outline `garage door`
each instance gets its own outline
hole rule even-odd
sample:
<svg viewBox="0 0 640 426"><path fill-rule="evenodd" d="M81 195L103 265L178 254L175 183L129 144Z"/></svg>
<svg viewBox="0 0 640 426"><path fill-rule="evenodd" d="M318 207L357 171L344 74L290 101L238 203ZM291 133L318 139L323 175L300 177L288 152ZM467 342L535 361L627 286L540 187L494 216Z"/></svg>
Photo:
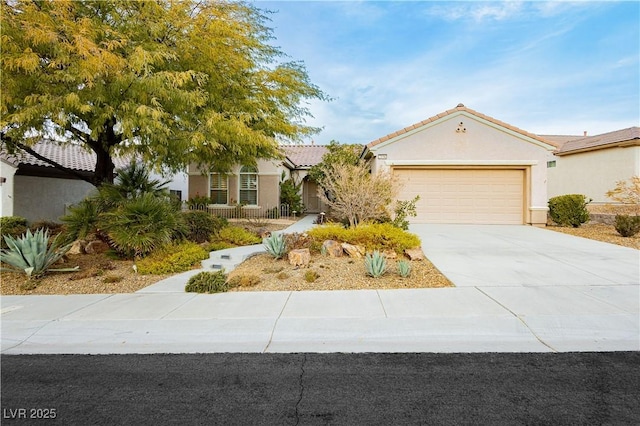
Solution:
<svg viewBox="0 0 640 426"><path fill-rule="evenodd" d="M417 218L411 218L413 223L459 223L482 224L523 224L524 170L494 169L400 169L394 171L403 183L399 199L409 200L420 194L420 200L417 205Z"/></svg>

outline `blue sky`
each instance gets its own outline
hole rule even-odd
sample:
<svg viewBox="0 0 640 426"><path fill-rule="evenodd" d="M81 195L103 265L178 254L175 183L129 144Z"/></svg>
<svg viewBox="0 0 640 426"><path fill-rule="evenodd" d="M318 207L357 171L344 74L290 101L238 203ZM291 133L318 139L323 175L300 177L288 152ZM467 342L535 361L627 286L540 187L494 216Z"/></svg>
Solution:
<svg viewBox="0 0 640 426"><path fill-rule="evenodd" d="M327 143L333 139L345 143L366 143L454 107L459 103L530 132L540 134L581 134L586 130L591 135L640 125L640 3L635 1L619 2L499 2L367 1L258 1L254 3L258 8L275 12L269 15L275 39L272 44L279 46L291 59L303 61L312 81L334 99L330 102L312 102L308 105L314 117L306 122L324 129L312 139L317 143Z"/></svg>

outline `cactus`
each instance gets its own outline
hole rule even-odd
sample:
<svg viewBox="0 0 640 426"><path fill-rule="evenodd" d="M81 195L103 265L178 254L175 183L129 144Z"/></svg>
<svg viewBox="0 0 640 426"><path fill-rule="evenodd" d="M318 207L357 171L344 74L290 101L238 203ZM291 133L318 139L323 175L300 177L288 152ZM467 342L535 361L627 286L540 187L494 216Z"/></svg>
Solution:
<svg viewBox="0 0 640 426"><path fill-rule="evenodd" d="M409 262L405 260L401 260L397 262L397 265L398 273L401 277L405 278L409 277L411 272L411 266Z"/></svg>
<svg viewBox="0 0 640 426"><path fill-rule="evenodd" d="M286 251L286 245L285 240L283 234L273 234L263 240L263 244L267 252L276 259L279 259L283 257Z"/></svg>
<svg viewBox="0 0 640 426"><path fill-rule="evenodd" d="M50 267L62 257L71 248L71 244L59 246L57 237L49 246L49 232L42 229L38 229L33 233L29 230L18 239L6 234L5 239L8 249L0 251L0 261L5 264L13 268L1 268L7 270L17 270L25 273L29 279L33 278L37 278L43 275L48 271L68 272L73 271L77 271L78 267L73 268L51 269Z"/></svg>
<svg viewBox="0 0 640 426"><path fill-rule="evenodd" d="M378 251L374 251L373 253L367 253L365 256L365 266L367 274L372 277L377 278L381 276L386 272L387 268L386 259L383 254Z"/></svg>

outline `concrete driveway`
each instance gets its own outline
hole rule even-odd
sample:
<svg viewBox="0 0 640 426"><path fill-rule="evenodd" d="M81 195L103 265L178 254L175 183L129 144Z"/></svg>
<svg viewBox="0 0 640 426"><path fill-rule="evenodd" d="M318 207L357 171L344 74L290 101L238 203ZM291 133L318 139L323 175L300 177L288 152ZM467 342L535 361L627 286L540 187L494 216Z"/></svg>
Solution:
<svg viewBox="0 0 640 426"><path fill-rule="evenodd" d="M483 287L514 286L599 286L625 285L638 286L640 279L640 252L637 250L528 226L502 225L487 225L415 224L409 230L421 237L423 250L436 267L458 287L479 286Z"/></svg>
<svg viewBox="0 0 640 426"><path fill-rule="evenodd" d="M475 225L432 225L413 225L410 230L421 237L424 252L434 265L459 288L473 289L509 312L523 324L539 341L554 350L640 350L640 251L632 249L527 226Z"/></svg>

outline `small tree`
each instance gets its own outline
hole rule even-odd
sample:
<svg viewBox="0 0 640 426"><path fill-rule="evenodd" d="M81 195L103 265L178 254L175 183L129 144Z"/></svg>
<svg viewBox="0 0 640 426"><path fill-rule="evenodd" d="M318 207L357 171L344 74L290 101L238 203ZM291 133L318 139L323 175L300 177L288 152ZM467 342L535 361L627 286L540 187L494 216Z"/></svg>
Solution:
<svg viewBox="0 0 640 426"><path fill-rule="evenodd" d="M290 211L303 212L305 209L302 199L301 193L302 181L296 182L293 177L287 178L284 171L281 176L280 187L280 204L288 204Z"/></svg>
<svg viewBox="0 0 640 426"><path fill-rule="evenodd" d="M357 164L343 164L325 165L324 170L324 177L320 183L318 195L332 210L335 214L348 220L350 226L354 227L362 222L376 220L388 217L387 206L395 199L399 189L399 181L389 173L381 172L372 175L367 164L362 162Z"/></svg>
<svg viewBox="0 0 640 426"><path fill-rule="evenodd" d="M616 182L616 187L606 193L606 196L615 201L625 204L635 204L638 210L640 211L640 176L634 176L629 179Z"/></svg>

